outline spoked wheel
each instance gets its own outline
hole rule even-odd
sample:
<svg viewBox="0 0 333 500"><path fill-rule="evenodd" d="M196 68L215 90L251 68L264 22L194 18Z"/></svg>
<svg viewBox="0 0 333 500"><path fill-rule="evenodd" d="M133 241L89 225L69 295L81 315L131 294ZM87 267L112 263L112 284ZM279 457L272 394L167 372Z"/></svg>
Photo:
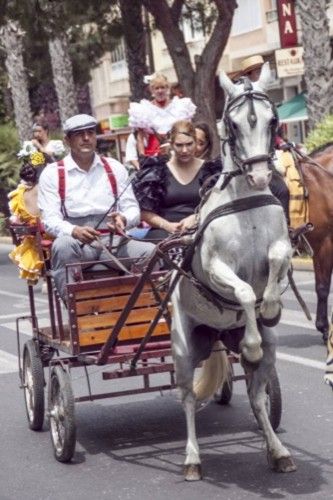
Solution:
<svg viewBox="0 0 333 500"><path fill-rule="evenodd" d="M280 425L282 413L282 403L281 390L277 372L274 367L271 378L266 387L266 399L265 403L269 419L271 424L274 431L276 431ZM249 383L247 378L247 387ZM260 429L261 427L258 421L259 427Z"/></svg>
<svg viewBox="0 0 333 500"><path fill-rule="evenodd" d="M52 368L49 389L49 405L50 427L51 438L54 450L55 458L61 462L69 462L74 455L76 439L75 410L74 412L74 397L68 373L64 371L62 367L58 365Z"/></svg>
<svg viewBox="0 0 333 500"><path fill-rule="evenodd" d="M277 372L275 367L271 378L266 387L266 392L267 396L266 401L266 406L269 417L272 427L275 432L279 426L281 421L282 411L282 403L281 390Z"/></svg>
<svg viewBox="0 0 333 500"><path fill-rule="evenodd" d="M38 431L42 429L44 418L44 380L43 365L41 359L38 354L34 340L31 339L25 343L23 351L23 381L25 404L29 428L33 430Z"/></svg>
<svg viewBox="0 0 333 500"><path fill-rule="evenodd" d="M232 363L229 363L229 368L228 377L226 381L224 383L214 395L215 402L222 405L226 405L230 403L232 397L233 391L233 376L234 374L233 367Z"/></svg>

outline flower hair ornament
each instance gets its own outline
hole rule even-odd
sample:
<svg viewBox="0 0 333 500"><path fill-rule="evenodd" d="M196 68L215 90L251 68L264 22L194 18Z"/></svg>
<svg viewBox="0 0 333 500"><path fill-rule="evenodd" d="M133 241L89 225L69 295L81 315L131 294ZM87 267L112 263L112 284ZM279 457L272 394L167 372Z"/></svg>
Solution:
<svg viewBox="0 0 333 500"><path fill-rule="evenodd" d="M32 141L24 141L21 150L17 153L17 157L20 159L29 159L30 154L38 151L37 149L34 145Z"/></svg>
<svg viewBox="0 0 333 500"><path fill-rule="evenodd" d="M144 83L146 84L150 84L151 81L156 77L156 73L154 73L150 75L145 75L143 78Z"/></svg>
<svg viewBox="0 0 333 500"><path fill-rule="evenodd" d="M29 159L29 163L35 167L39 167L40 166L45 165L46 161L45 155L41 152L37 151L31 153Z"/></svg>
<svg viewBox="0 0 333 500"><path fill-rule="evenodd" d="M24 162L20 170L19 174L22 181L26 184L32 186L37 183L40 174L46 164L46 158L43 153L38 151L33 151L30 155L23 158Z"/></svg>

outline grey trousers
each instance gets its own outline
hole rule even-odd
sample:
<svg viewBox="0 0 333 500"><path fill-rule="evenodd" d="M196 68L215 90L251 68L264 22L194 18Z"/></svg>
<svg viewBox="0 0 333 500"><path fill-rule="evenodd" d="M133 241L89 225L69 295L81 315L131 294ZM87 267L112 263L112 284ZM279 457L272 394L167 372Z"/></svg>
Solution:
<svg viewBox="0 0 333 500"><path fill-rule="evenodd" d="M52 267L52 273L57 290L64 301L66 301L66 282L74 282L73 272L68 272L68 279L66 279L66 264L72 264L78 262L97 260L110 260L109 256L97 242L91 245L87 244L83 245L77 240L70 236L65 235L56 238L52 246L52 257L51 261ZM135 241L131 240L117 248L113 253L117 258L127 258L131 259L130 263L138 263L140 266L140 261L151 256L155 248L153 243L142 241ZM120 238L114 236L113 245L117 244ZM103 238L103 243L107 242L108 238Z"/></svg>

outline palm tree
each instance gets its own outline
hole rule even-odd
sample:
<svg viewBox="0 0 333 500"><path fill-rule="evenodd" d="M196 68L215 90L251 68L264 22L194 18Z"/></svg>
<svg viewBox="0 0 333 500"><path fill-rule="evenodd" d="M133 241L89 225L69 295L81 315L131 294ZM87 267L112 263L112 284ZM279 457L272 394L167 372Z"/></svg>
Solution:
<svg viewBox="0 0 333 500"><path fill-rule="evenodd" d="M28 87L28 81L23 59L23 42L24 32L20 27L19 22L10 19L1 27L0 34L2 39L2 43L6 53L6 58L5 62L14 106L15 121L18 131L19 138L21 142L30 139L32 127L32 117L29 98Z"/></svg>
<svg viewBox="0 0 333 500"><path fill-rule="evenodd" d="M333 112L333 67L330 42L329 25L328 19L326 11L329 3L327 0L297 0L298 11L302 25L302 42L304 49L304 77L307 90L307 105L309 117L309 126L311 129L328 114Z"/></svg>
<svg viewBox="0 0 333 500"><path fill-rule="evenodd" d="M68 33L71 19L68 19L67 2L50 2L46 0L34 0L35 6L35 17L37 22L45 32L48 40L48 45L53 77L53 81L58 100L60 118L62 123L69 117L78 113L77 98L73 75L72 61L69 52ZM79 8L76 4L74 8Z"/></svg>
<svg viewBox="0 0 333 500"><path fill-rule="evenodd" d="M58 33L56 37L50 38L48 43L53 75L53 79L58 99L60 117L62 124L69 117L78 113L78 110L73 73L72 63L69 54L68 42L66 33Z"/></svg>

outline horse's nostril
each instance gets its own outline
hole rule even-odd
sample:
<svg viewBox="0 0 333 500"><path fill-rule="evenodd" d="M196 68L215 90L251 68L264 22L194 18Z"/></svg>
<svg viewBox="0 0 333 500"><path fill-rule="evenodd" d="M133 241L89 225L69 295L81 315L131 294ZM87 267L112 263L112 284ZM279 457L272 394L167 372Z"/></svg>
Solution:
<svg viewBox="0 0 333 500"><path fill-rule="evenodd" d="M249 172L246 176L247 179L250 185L253 186L255 184L253 175L250 173Z"/></svg>

